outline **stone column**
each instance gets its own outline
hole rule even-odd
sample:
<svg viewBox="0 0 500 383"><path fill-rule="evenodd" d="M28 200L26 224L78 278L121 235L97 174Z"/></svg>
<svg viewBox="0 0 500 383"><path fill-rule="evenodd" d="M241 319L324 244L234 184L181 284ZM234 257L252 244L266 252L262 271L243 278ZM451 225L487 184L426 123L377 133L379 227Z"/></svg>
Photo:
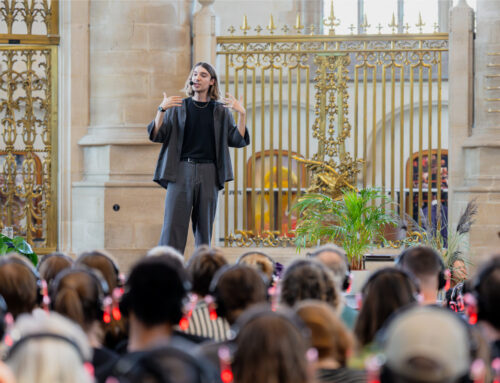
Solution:
<svg viewBox="0 0 500 383"><path fill-rule="evenodd" d="M73 221L72 238L74 252L98 248L104 248L115 254L121 264L126 266L136 257L144 255L146 250L157 244L163 220L164 190L151 182L160 146L149 142L145 126L153 119L164 92L170 95L182 95L182 89L190 68L190 42L189 35L190 1L158 0L137 1L133 0L91 0L90 7L90 123L86 136L79 141L79 148L83 153L83 174L80 180L73 183L72 204Z"/></svg>
<svg viewBox="0 0 500 383"><path fill-rule="evenodd" d="M194 56L194 62L205 61L215 65L216 55L216 36L218 29L218 21L213 6L214 0L198 0L201 6L201 8L194 14L193 21L193 34Z"/></svg>
<svg viewBox="0 0 500 383"><path fill-rule="evenodd" d="M473 121L473 57L474 47L473 42L474 20L474 12L467 4L465 0L461 0L450 12L449 59L449 161L450 165L449 174L449 213L448 221L454 226L458 219L457 209L453 208L455 199L454 189L462 185L465 165L462 145L470 133Z"/></svg>
<svg viewBox="0 0 500 383"><path fill-rule="evenodd" d="M500 245L499 235L500 231L500 106L500 77L500 42L498 38L500 31L500 26L497 22L500 18L500 2L492 0L478 0L476 24L477 28L474 51L474 80L475 84L474 105L474 122L470 137L465 140L462 146L463 164L463 184L454 190L454 204L455 208L463 206L472 198L476 198L478 203L479 211L476 222L471 231L470 238L471 247L477 256L496 254ZM454 114L450 110L450 117Z"/></svg>

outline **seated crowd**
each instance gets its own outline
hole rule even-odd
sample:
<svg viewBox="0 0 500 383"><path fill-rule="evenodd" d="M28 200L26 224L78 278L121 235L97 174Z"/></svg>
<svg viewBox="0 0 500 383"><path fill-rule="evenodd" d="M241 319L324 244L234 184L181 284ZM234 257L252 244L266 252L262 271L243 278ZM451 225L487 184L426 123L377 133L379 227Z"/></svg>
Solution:
<svg viewBox="0 0 500 383"><path fill-rule="evenodd" d="M342 249L328 244L284 267L263 252L248 252L231 265L220 248L199 247L186 263L174 248L156 247L130 269L127 279L122 276L117 264L109 254L99 251L87 252L74 259L59 252L42 257L36 269L23 255L11 254L0 257L0 334L1 340L0 383L141 382L217 383L414 382L450 383L459 382L500 382L500 255L479 266L476 274L467 279L467 270L463 261L459 270L447 270L440 256L432 249L421 246L409 247L397 257L394 267L381 268L368 276L355 300L350 299L351 277L348 261Z"/></svg>

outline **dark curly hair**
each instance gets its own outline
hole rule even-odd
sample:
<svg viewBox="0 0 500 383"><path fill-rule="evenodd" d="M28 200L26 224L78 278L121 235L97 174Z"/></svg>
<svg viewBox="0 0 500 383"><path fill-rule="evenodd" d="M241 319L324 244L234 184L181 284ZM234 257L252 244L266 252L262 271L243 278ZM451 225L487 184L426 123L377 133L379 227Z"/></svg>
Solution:
<svg viewBox="0 0 500 383"><path fill-rule="evenodd" d="M292 263L285 271L281 284L281 301L289 306L293 306L299 302L308 299L313 299L323 301L336 308L339 302L338 295L335 285L334 276L330 270L320 263L309 259L299 260Z"/></svg>

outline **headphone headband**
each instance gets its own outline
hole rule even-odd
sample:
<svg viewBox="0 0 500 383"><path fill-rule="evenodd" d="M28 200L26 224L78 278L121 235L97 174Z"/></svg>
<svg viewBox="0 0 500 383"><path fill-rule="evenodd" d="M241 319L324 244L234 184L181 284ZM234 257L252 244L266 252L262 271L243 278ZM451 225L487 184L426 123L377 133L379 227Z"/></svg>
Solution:
<svg viewBox="0 0 500 383"><path fill-rule="evenodd" d="M61 341L66 343L72 346L75 350L83 363L87 362L84 356L82 351L78 345L75 341L63 335L54 333L44 332L40 333L29 334L22 337L17 341L13 345L8 351L6 358L8 360L21 346L29 341L33 340L42 339L52 339Z"/></svg>

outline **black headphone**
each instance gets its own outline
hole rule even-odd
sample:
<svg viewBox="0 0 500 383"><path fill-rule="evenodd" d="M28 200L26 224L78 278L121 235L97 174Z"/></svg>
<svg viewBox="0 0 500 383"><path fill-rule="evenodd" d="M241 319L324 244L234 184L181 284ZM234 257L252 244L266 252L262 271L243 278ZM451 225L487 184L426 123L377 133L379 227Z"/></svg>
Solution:
<svg viewBox="0 0 500 383"><path fill-rule="evenodd" d="M1 294L0 296L0 342L2 341L5 333L6 327L5 317L8 312L8 308L5 300Z"/></svg>
<svg viewBox="0 0 500 383"><path fill-rule="evenodd" d="M422 247L419 246L415 247L410 247L406 249L395 259L395 263L397 267L401 268L405 268L405 260L408 256L408 254L412 253L416 249L423 248L433 254L435 258L439 265L438 282L438 290L442 290L446 285L446 280L445 275L446 267L442 258L435 250L428 247Z"/></svg>
<svg viewBox="0 0 500 383"><path fill-rule="evenodd" d="M413 275L405 270L392 267L387 267L383 268L377 270L368 277L362 288L361 292L364 294L369 286L371 284L382 275L391 274L397 274L402 276L405 282L406 288L407 286L408 291L414 291L419 294L420 288L418 282ZM415 302L417 299L415 296Z"/></svg>
<svg viewBox="0 0 500 383"><path fill-rule="evenodd" d="M9 264L15 264L20 265L24 267L29 270L35 280L36 284L36 301L37 305L43 304L43 293L42 282L39 274L35 268L29 263L15 257L0 257L0 267Z"/></svg>
<svg viewBox="0 0 500 383"><path fill-rule="evenodd" d="M94 308L101 319L103 314L104 300L110 293L108 285L104 278L99 276L96 271L82 265L75 267L66 269L61 271L56 277L51 285L50 289L51 303L51 307L53 310L53 302L55 302L55 297L59 291L59 287L63 279L70 275L77 274L85 274L91 277L97 287L98 295L98 299L97 306Z"/></svg>
<svg viewBox="0 0 500 383"><path fill-rule="evenodd" d="M479 349L479 345L472 332L472 328L459 316L457 316L452 312L445 308L433 305L425 305L426 309L443 311L444 312L450 312L450 317L456 317L458 321L465 330L469 341L469 353L471 357L471 361L475 359ZM387 333L390 326L395 320L408 311L422 306L409 305L401 308L391 315L386 321L382 327L377 333L376 337L376 341L379 345L383 345L387 340ZM384 383L394 383L398 381L396 374L388 367L386 363L382 363L379 382ZM456 382L461 383L466 383L470 382L468 371L465 375L457 379Z"/></svg>
<svg viewBox="0 0 500 383"><path fill-rule="evenodd" d="M85 357L83 352L79 346L75 341L71 339L66 336L60 334L45 332L40 332L26 335L22 337L17 341L13 345L8 351L5 359L7 360L24 344L30 341L40 339L52 339L61 341L66 343L70 345L74 348L82 362L83 363L89 362Z"/></svg>
<svg viewBox="0 0 500 383"><path fill-rule="evenodd" d="M251 251L241 254L235 263L236 264L240 264L243 260L243 259L252 255L259 255L269 260L272 265L273 271L272 275L275 276L276 274L276 262L268 255L262 252L258 251ZM274 281L270 280L272 281L267 281L266 284L267 285L271 284ZM267 275L266 278L267 280Z"/></svg>
<svg viewBox="0 0 500 383"><path fill-rule="evenodd" d="M251 268L250 266L238 264L234 264L232 265L226 265L220 268L215 274L210 284L209 289L209 294L214 298L215 308L218 317L226 318L227 314L227 309L223 301L220 296L218 286L220 280L226 272L240 268L244 267ZM267 279L263 274L255 270L261 278L265 286L268 286Z"/></svg>
<svg viewBox="0 0 500 383"><path fill-rule="evenodd" d="M123 286L122 285L122 281L120 278L120 271L117 264L116 263L110 256L104 253L97 251L93 251L95 252L85 252L81 254L80 255L75 261L76 264L82 264L82 260L83 261L87 258L93 256L100 256L106 259L111 265L116 276L116 285L119 287ZM83 266L90 267L84 263L83 262Z"/></svg>
<svg viewBox="0 0 500 383"><path fill-rule="evenodd" d="M351 267L350 263L347 258L347 257L343 252L336 248L332 246L325 245L312 252L306 254L307 257L311 258L315 258L321 254L325 252L332 252L339 255L344 261L346 265L347 269L342 281L342 291L347 291L350 287L352 282Z"/></svg>
<svg viewBox="0 0 500 383"><path fill-rule="evenodd" d="M74 260L66 254L58 252L54 252L46 255L40 260L36 268L37 271L39 272L42 265L43 264L50 258L55 257L64 259L73 264Z"/></svg>
<svg viewBox="0 0 500 383"><path fill-rule="evenodd" d="M167 346L163 346L151 350L135 352L127 354L118 360L113 369L111 376L115 378L122 383L133 383L143 381L146 376L153 377L155 382L170 383L175 383L179 378L179 372L183 377L190 376L186 372L185 368L190 368L194 373L196 383L205 383L210 382L212 377L206 365L198 358L196 358L178 348ZM166 358L170 363L166 362ZM185 380L190 382L192 380Z"/></svg>

